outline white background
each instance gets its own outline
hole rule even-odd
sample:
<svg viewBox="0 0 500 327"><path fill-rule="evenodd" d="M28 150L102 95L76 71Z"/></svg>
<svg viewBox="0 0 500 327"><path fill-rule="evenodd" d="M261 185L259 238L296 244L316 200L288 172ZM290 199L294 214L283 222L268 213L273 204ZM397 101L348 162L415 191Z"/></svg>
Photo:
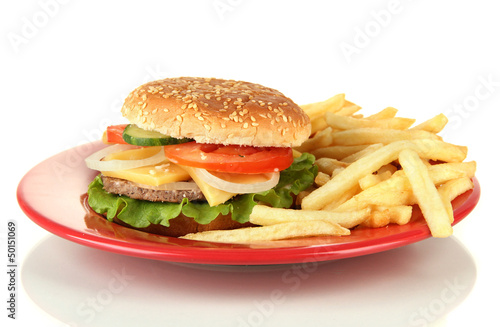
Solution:
<svg viewBox="0 0 500 327"><path fill-rule="evenodd" d="M78 258L79 251L99 257L97 253L55 238L30 221L18 207L15 195L17 184L28 170L47 157L80 144L97 139L106 125L123 122L119 110L122 100L132 89L146 81L173 76L210 76L251 81L278 89L301 104L323 100L339 93L345 93L347 99L362 106L365 113L373 113L388 106L398 107L401 116L416 118L420 122L444 111L451 120L443 135L447 141L469 146L469 159L478 161L478 176L482 191L480 203L471 215L456 227L452 239L412 246L408 250L338 264L370 267L381 276L393 276L405 283L418 283L421 272L434 268L436 263L422 259L429 246L434 252L453 243L463 249L456 262L444 254L455 270L467 261L466 270L473 275L471 292L453 289L448 284L460 273L448 269L449 277L440 275L433 288L425 288L407 296L408 301L419 294L433 294L424 305L430 313L422 320L422 305L409 310L417 314L402 320L412 326L468 326L483 321L497 322L498 269L497 186L499 179L494 158L498 148L499 133L500 77L499 11L492 1L389 1L260 1L252 0L156 1L3 1L0 10L0 79L2 123L2 202L0 261L6 267L6 229L8 219L18 224L18 258L20 272L30 254L47 247L62 264L66 255ZM247 317L259 310L258 303L272 298L270 291L281 286L275 285L271 283L258 294L239 288L234 299L248 306L231 306L231 301L218 301L227 291L194 283L197 288L175 289L179 299L154 312L140 311L137 315L166 315L163 325L216 324L203 314L212 298L211 311L225 316L232 307L231 317ZM307 289L309 283L319 283L327 268L320 267L317 274L311 273L302 285L309 292L288 294L290 300L247 321L248 325L304 324L304 317L319 326L333 326L343 319L317 311L327 306L325 294L315 294L321 287ZM400 314L389 296L402 285L361 275L368 281L349 279L348 303L342 303L352 317L361 317L369 311L369 303L388 304L375 315L366 315L365 325L389 326L382 318ZM54 317L35 303L18 275L18 320L7 319L7 277L3 274L0 290L2 326L20 326L29 323L41 326L86 325L75 320L82 317ZM158 286L136 282L129 285L131 291L140 287L150 287L151 295L145 290L138 299L115 296L95 320L114 314L108 325L125 325L118 305L142 303L157 299ZM86 265L87 275L53 284L48 281L36 280L41 291L62 290L55 296L47 298L48 306L59 306L79 295L65 291L64 283L91 282L99 272ZM112 266L117 257L110 255L104 259L107 271L119 268L122 262L165 273L164 278L181 268L147 261L128 261L120 256L120 265ZM182 272L210 282L221 277L212 271L184 268ZM400 260L414 254L420 259L412 269L399 271L404 277L393 274ZM57 277L79 271L77 261L68 259L68 264L53 269ZM242 321L235 319L224 323L236 327ZM181 320L178 315L185 312L191 319ZM381 291L379 295L370 290L375 284ZM461 292L456 298L442 296ZM385 259L378 266L373 258ZM235 269L234 274L252 274ZM94 288L91 294L99 294L99 288ZM159 293L172 291L165 287Z"/></svg>

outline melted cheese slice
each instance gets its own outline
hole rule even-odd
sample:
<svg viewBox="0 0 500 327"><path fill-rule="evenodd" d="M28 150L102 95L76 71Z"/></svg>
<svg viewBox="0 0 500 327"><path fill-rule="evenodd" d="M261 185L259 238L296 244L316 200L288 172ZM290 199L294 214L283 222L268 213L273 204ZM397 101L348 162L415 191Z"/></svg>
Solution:
<svg viewBox="0 0 500 327"><path fill-rule="evenodd" d="M145 166L128 170L112 171L100 172L105 176L113 177L128 180L136 183L154 186L158 186L163 184L189 180L191 176L186 171L177 165L166 160L155 165ZM104 160L138 160L150 157L159 151L158 147L146 147L144 148L123 151L111 154L105 157Z"/></svg>

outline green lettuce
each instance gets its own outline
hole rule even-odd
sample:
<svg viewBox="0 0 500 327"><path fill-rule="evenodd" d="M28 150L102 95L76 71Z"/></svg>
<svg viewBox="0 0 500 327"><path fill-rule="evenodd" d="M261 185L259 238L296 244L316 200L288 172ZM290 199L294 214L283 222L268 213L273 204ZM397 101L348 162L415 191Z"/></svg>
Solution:
<svg viewBox="0 0 500 327"><path fill-rule="evenodd" d="M152 224L160 224L168 227L170 219L177 217L180 213L192 218L200 224L207 224L213 220L220 214L226 215L231 213L232 219L241 223L248 222L250 213L258 202L264 202L271 206L281 208L290 208L293 204L293 196L310 187L313 183L318 170L314 163L315 159L313 155L304 152L301 157L295 159L291 166L280 173L280 181L275 187L267 191L257 193L238 195L222 204L212 207L205 201L190 201L185 198L181 203L153 202L135 199L110 193L104 190L101 175L97 176L90 184L88 188L88 202L90 207L99 214L106 214L107 219L111 221L116 217L122 221L136 228L144 228Z"/></svg>

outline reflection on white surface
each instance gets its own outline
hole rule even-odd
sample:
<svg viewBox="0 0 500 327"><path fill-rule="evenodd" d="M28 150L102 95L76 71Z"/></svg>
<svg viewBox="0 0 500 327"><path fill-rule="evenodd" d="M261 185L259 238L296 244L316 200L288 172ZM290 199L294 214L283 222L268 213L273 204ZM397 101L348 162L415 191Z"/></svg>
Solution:
<svg viewBox="0 0 500 327"><path fill-rule="evenodd" d="M62 322L74 326L246 326L358 326L368 324L372 326L425 326L438 320L456 307L469 293L476 279L476 267L471 257L456 239L431 239L401 248L367 256L328 262L273 266L221 266L178 264L130 257L106 252L82 246L50 235L37 245L26 258L22 268L21 279L26 291L36 304Z"/></svg>

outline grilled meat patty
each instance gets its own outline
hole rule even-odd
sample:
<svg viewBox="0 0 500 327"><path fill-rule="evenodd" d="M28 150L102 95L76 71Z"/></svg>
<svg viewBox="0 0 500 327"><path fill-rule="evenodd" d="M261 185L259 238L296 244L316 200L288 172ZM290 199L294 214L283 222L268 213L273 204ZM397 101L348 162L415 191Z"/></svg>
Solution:
<svg viewBox="0 0 500 327"><path fill-rule="evenodd" d="M180 203L185 197L190 201L206 200L205 197L199 188L187 190L156 190L142 187L132 182L122 179L105 176L101 176L104 188L107 192L115 194L124 195L134 199L151 201L156 202L171 202Z"/></svg>

